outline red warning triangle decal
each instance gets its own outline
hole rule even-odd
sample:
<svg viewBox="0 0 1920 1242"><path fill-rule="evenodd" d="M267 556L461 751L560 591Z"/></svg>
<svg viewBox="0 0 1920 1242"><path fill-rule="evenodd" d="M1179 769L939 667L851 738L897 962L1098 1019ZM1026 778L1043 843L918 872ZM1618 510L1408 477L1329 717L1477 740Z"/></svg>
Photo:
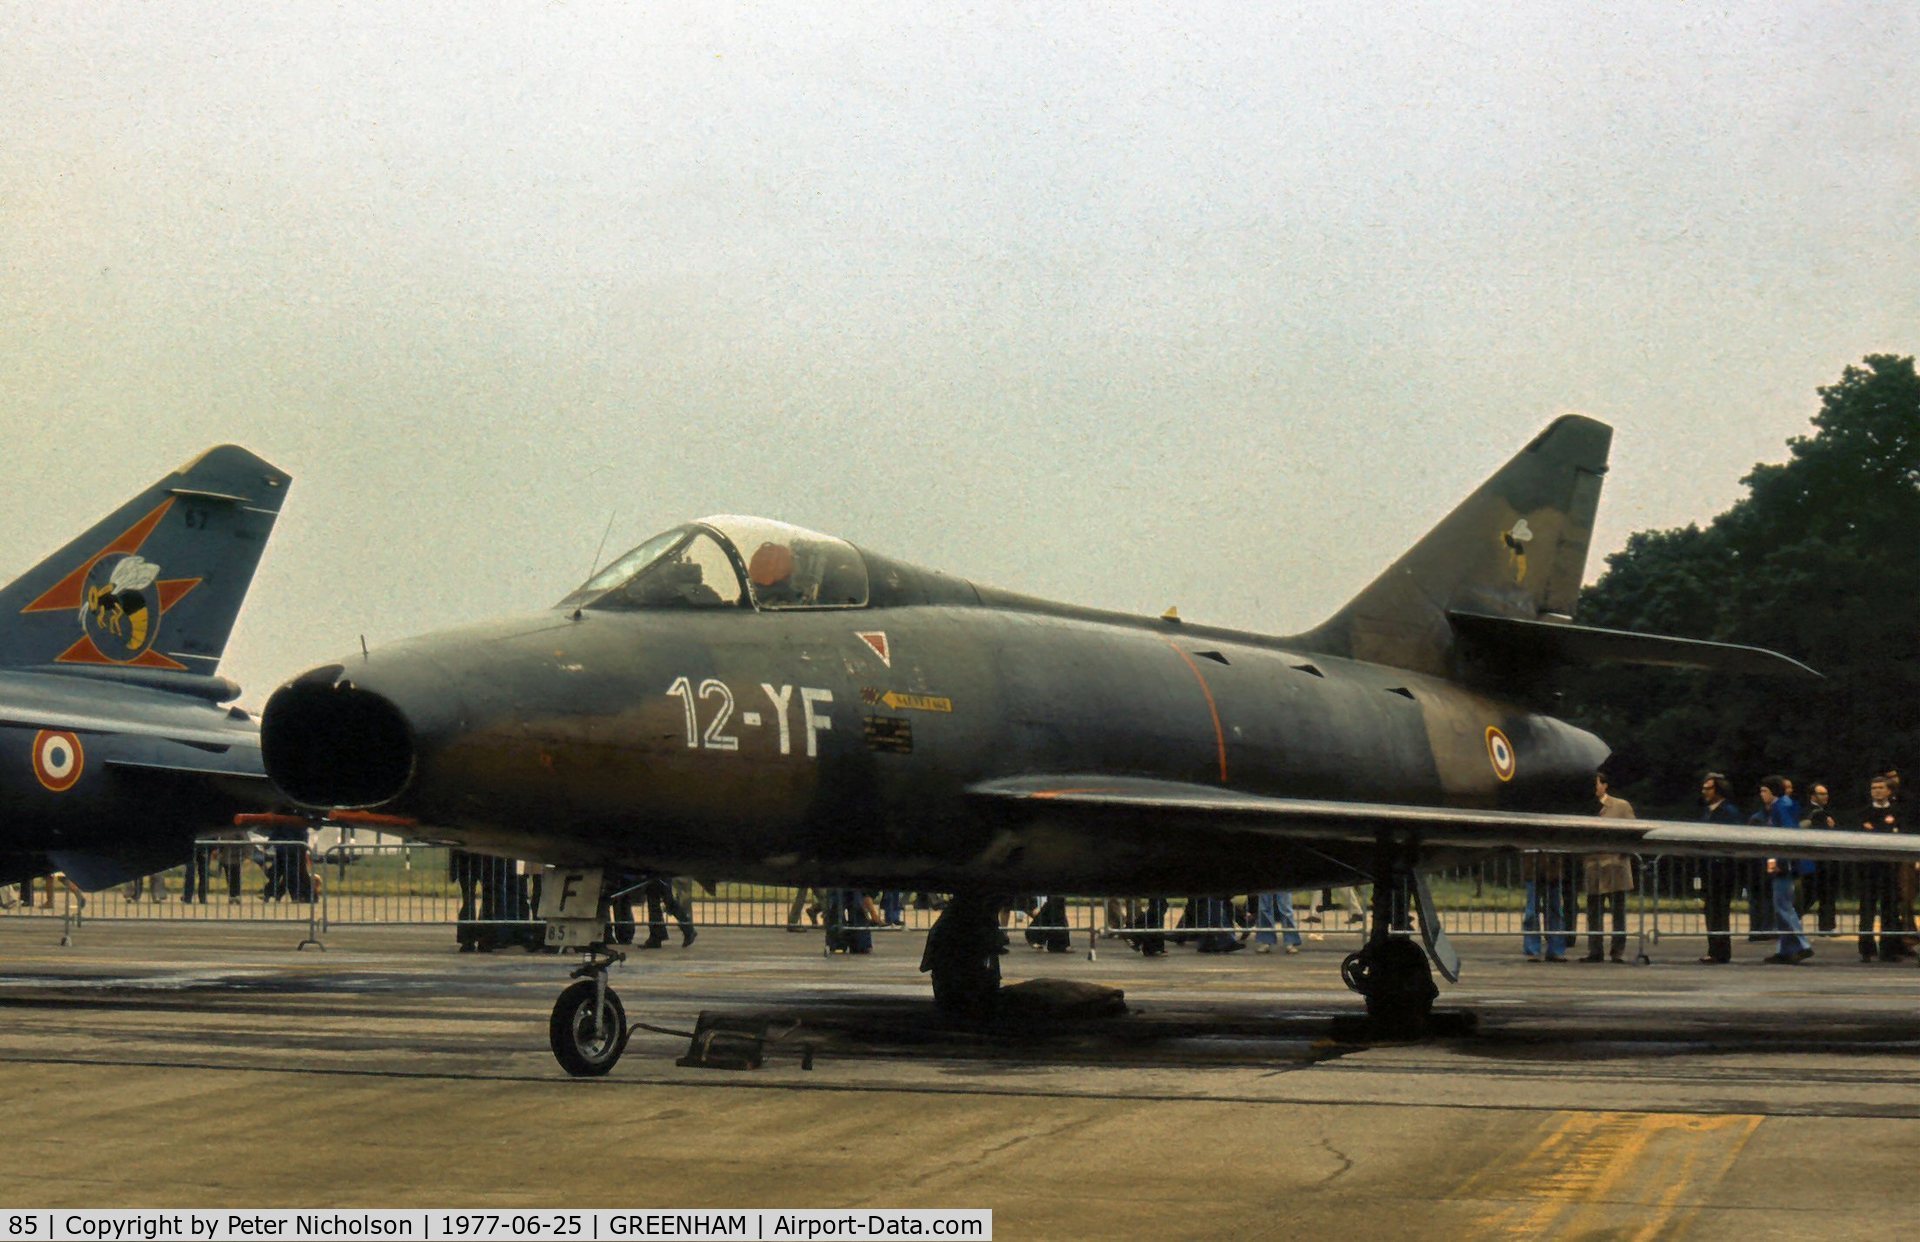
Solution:
<svg viewBox="0 0 1920 1242"><path fill-rule="evenodd" d="M874 632L856 632L856 636L869 646L888 668L891 668L890 648L887 636L884 632L872 631Z"/></svg>

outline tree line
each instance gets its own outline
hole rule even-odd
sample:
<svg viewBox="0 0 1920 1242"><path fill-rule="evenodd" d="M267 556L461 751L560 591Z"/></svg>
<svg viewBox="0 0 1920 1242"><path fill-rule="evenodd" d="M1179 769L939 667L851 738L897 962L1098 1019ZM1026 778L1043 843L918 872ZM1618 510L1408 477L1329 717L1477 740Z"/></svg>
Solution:
<svg viewBox="0 0 1920 1242"><path fill-rule="evenodd" d="M1613 744L1613 786L1646 814L1686 814L1702 771L1720 769L1747 791L1769 772L1831 783L1837 808L1863 800L1867 773L1903 764L1920 765L1920 382L1913 358L1881 354L1846 367L1838 382L1822 388L1811 434L1790 439L1785 463L1756 465L1742 480L1746 494L1705 525L1637 532L1580 597L1581 624L1766 647L1793 656L1825 675L1817 682L1621 667L1585 669L1569 675L1562 711ZM1909 788L1920 787L1920 771L1904 772Z"/></svg>

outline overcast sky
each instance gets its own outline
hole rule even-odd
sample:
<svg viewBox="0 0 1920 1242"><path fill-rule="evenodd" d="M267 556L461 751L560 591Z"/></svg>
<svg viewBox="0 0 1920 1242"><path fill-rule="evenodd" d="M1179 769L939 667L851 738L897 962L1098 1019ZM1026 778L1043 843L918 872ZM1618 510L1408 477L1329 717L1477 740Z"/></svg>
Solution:
<svg viewBox="0 0 1920 1242"><path fill-rule="evenodd" d="M1920 9L1911 4L1261 5L753 5L395 3L52 3L0 7L0 482L7 500L0 578L22 572L125 497L213 442L241 442L293 473L296 483L224 665L256 704L283 677L357 645L552 603L585 576L611 519L609 553L708 511L757 512L840 534L876 550L1044 596L1285 633L1310 626L1348 597L1554 415L1580 410L1617 426L1591 578L1631 531L1710 518L1817 410L1816 389L1868 352L1914 353L1920 333Z"/></svg>

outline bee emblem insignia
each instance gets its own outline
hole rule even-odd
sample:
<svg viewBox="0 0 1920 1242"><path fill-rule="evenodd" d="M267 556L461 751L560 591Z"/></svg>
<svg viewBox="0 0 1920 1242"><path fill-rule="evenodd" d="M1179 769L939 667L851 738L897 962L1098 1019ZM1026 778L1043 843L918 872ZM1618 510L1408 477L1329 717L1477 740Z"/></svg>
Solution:
<svg viewBox="0 0 1920 1242"><path fill-rule="evenodd" d="M1509 566L1516 584L1524 582L1527 571L1527 546L1535 536L1524 516L1515 522L1513 527L1502 535L1502 541L1509 554Z"/></svg>
<svg viewBox="0 0 1920 1242"><path fill-rule="evenodd" d="M146 650L157 633L158 598L153 589L161 567L134 554L112 563L105 582L96 585L93 581L107 565L106 561L97 566L90 577L80 615L81 624L103 654L116 661L132 660Z"/></svg>
<svg viewBox="0 0 1920 1242"><path fill-rule="evenodd" d="M199 578L162 579L162 566L140 554L143 545L175 505L170 497L22 609L22 614L61 613L77 617L82 635L53 660L57 663L134 666L181 671L187 667L156 648L165 614L203 581ZM189 519L189 529L200 529Z"/></svg>

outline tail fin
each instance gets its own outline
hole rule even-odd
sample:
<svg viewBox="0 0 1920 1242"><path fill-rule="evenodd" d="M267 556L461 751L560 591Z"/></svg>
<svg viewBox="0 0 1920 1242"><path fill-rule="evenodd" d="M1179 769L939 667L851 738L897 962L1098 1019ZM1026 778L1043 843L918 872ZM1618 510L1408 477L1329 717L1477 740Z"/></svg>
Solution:
<svg viewBox="0 0 1920 1242"><path fill-rule="evenodd" d="M1584 416L1559 417L1336 615L1294 640L1307 649L1442 676L1459 675L1451 611L1530 620L1571 616L1582 580L1612 434L1611 427Z"/></svg>
<svg viewBox="0 0 1920 1242"><path fill-rule="evenodd" d="M69 544L0 591L0 666L52 665L131 674L162 681L166 673L213 675L287 492L291 477L243 448L217 446L146 489Z"/></svg>

